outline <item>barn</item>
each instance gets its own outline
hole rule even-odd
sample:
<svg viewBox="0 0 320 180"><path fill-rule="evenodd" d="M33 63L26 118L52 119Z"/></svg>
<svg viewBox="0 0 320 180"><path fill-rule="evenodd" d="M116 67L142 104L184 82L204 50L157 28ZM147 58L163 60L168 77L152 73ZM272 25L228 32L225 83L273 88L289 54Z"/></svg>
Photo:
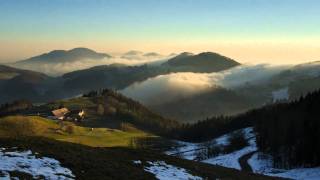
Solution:
<svg viewBox="0 0 320 180"><path fill-rule="evenodd" d="M59 109L53 110L52 113L55 119L63 120L67 117L66 116L70 111L66 108L61 108Z"/></svg>

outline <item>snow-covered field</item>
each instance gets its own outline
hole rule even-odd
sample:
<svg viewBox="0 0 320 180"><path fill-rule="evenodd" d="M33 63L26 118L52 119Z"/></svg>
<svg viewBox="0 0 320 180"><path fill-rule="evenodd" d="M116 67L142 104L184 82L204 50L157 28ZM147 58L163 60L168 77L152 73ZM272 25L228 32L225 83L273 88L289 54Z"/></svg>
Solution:
<svg viewBox="0 0 320 180"><path fill-rule="evenodd" d="M280 177L293 179L304 180L319 180L320 178L320 167L312 168L299 168L287 170L274 168L272 166L272 157L269 156L261 153L262 152L258 152L254 154L253 154L251 158L248 161L248 162L252 169L254 173L264 174L264 175Z"/></svg>
<svg viewBox="0 0 320 180"><path fill-rule="evenodd" d="M59 161L51 158L45 157L36 157L36 152L34 155L30 150L21 152L12 149L0 148L0 179L8 180L14 178L10 176L9 172L21 172L29 174L35 178L55 179L64 180L74 179L75 177L70 170L61 166Z"/></svg>
<svg viewBox="0 0 320 180"><path fill-rule="evenodd" d="M273 162L271 156L265 155L260 152L255 152L250 159L249 157L248 163L251 167L254 173L264 174L264 175L280 177L293 179L304 180L320 180L320 167L312 168L300 168L287 170L283 169L277 169L272 167ZM210 164L218 165L230 168L241 170L241 167L239 163L239 159L243 156L250 153L257 151L256 138L252 127L241 129L243 132L249 144L250 145L241 149L228 154L222 154L215 157L203 160L201 161ZM195 160L195 155L201 148L201 143L190 143L178 141L177 142L180 146L174 150L168 151L167 150L166 154L171 155L175 155L179 154L179 157L191 160ZM225 146L228 145L228 137L234 132L226 134L211 141L215 141L217 145Z"/></svg>
<svg viewBox="0 0 320 180"><path fill-rule="evenodd" d="M247 140L249 144L250 145L241 149L228 154L220 155L216 157L205 160L203 162L211 164L218 165L222 166L236 169L241 170L241 167L239 163L239 159L243 156L257 150L256 143L256 139L252 128L246 128L242 130L244 133L245 137Z"/></svg>

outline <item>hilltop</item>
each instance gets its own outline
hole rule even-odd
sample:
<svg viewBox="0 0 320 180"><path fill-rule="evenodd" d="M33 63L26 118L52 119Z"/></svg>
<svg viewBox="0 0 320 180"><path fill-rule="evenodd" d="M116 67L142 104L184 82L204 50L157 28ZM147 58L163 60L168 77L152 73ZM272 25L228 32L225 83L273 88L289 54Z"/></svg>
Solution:
<svg viewBox="0 0 320 180"><path fill-rule="evenodd" d="M217 53L209 52L205 52L195 55L194 54L185 52L178 55L168 60L167 62L163 63L163 66L167 66L173 69L174 72L208 72L215 72L224 70L240 65L240 63L230 58L221 55Z"/></svg>

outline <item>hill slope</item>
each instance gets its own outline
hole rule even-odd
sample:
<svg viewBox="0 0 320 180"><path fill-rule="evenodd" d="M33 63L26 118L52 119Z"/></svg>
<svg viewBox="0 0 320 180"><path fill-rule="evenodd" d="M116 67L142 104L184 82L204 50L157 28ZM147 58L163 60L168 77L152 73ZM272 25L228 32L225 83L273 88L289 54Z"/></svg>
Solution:
<svg viewBox="0 0 320 180"><path fill-rule="evenodd" d="M94 147L126 147L130 146L133 138L141 138L150 137L152 136L139 130L131 129L133 130L126 131L104 128L96 128L92 129L78 126L70 122L66 122L60 123L56 121L36 116L9 116L0 118L0 137L13 137L17 138L26 137L44 137L61 141L70 142L81 144Z"/></svg>
<svg viewBox="0 0 320 180"><path fill-rule="evenodd" d="M62 106L67 108L70 110L84 110L86 115L84 121L77 124L79 125L97 128L103 127L121 129L122 123L129 123L138 128L145 131L165 136L170 136L174 129L180 126L180 125L177 121L165 118L149 110L139 103L120 94L107 89L100 92L93 91L85 95L85 97L81 97L63 100L54 101L54 102L30 108L23 110L21 109L15 112L11 112L10 115L20 114L25 115L35 115L39 114L44 117L47 117L51 115L51 111Z"/></svg>
<svg viewBox="0 0 320 180"><path fill-rule="evenodd" d="M32 150L32 152L37 152L37 157L44 157L42 156L53 158L59 161L63 167L70 169L77 179L93 179L97 180L102 179L157 179L155 176L159 177L160 173L167 178L173 178L184 177L183 179L187 178L181 174L190 175L187 177L196 176L205 179L242 179L246 180L255 179L272 179L268 177L257 175L221 167L209 165L201 163L184 160L168 156L152 151L140 149L116 148L94 148L86 146L62 142L38 137L40 138L21 138L17 139L5 138L0 138L0 142L1 146L9 149L13 147L17 147L19 151ZM21 178L26 178L26 174L19 172L12 172ZM151 169L156 169L159 171L151 171Z"/></svg>
<svg viewBox="0 0 320 180"><path fill-rule="evenodd" d="M136 82L142 81L148 78L156 76L160 74L166 73L166 71L155 67L151 67L146 65L138 66L127 66L119 64L115 65L110 65L98 66L83 70L76 71L69 73L63 75L64 83L64 87L70 91L75 91L79 93L89 91L95 89L107 88L112 89L121 89L130 85Z"/></svg>
<svg viewBox="0 0 320 180"><path fill-rule="evenodd" d="M223 115L227 116L239 114L244 112L252 108L261 106L265 102L250 96L238 93L237 91L229 90L220 87L216 87L199 94L183 98L166 103L157 105L153 105L147 106L152 110L166 117L173 118L185 123L190 122L190 123L205 119L212 116Z"/></svg>
<svg viewBox="0 0 320 180"><path fill-rule="evenodd" d="M2 65L0 65L0 90L1 96L0 103L20 99L28 99L39 100L39 95L44 89L44 83L45 83L51 80L52 78L42 73L14 68Z"/></svg>

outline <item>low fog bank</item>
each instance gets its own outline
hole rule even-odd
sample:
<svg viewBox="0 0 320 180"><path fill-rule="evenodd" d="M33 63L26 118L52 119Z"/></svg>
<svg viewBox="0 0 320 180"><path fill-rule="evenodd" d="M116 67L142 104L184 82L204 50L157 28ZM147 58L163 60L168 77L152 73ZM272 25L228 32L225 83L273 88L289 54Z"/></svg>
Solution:
<svg viewBox="0 0 320 180"><path fill-rule="evenodd" d="M166 75L162 75L152 78L140 83L136 83L120 91L125 95L141 102L147 105L156 105L165 103L179 99L188 96L199 94L216 87L223 87L229 89L233 89L250 84L250 85L254 85L268 81L273 76L278 74L284 70L288 69L292 66L284 65L279 66L266 64L259 64L257 65L242 65L225 71L214 73L173 73Z"/></svg>
<svg viewBox="0 0 320 180"><path fill-rule="evenodd" d="M164 57L160 60L159 57L148 57L136 59L130 59L118 57L114 57L112 58L107 58L95 60L91 59L86 59L73 62L59 63L38 63L16 64L6 64L13 67L41 72L47 74L51 76L59 76L66 73L74 71L79 70L90 68L95 66L104 65L116 64L133 65L141 65L145 64L154 65L158 65L167 60L168 60L169 57Z"/></svg>
<svg viewBox="0 0 320 180"><path fill-rule="evenodd" d="M184 97L193 95L197 93L200 93L208 89L213 85L211 82L210 78L207 74L195 73L188 72L186 73L174 73L166 75L161 75L154 78L149 79L141 83L136 83L120 91L122 93L127 96L137 100L147 105L151 104L155 104L159 103L160 104L172 101Z"/></svg>

